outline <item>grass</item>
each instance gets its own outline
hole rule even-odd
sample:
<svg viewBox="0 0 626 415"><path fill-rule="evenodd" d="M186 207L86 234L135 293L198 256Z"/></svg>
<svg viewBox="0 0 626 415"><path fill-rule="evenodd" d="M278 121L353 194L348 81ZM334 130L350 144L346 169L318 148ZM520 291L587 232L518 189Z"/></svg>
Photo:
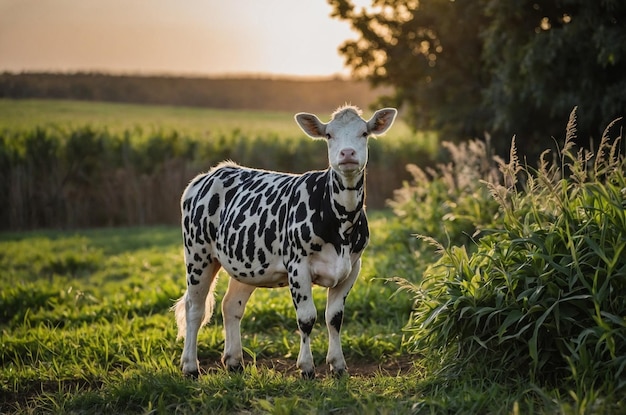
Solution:
<svg viewBox="0 0 626 415"><path fill-rule="evenodd" d="M520 379L497 383L486 374L462 371L453 376L439 376L435 354L410 354L403 331L413 306L411 296L386 280L386 276L407 275L407 250L396 243L387 245L393 217L389 212L371 212L372 243L366 252L362 274L347 300L342 342L352 377L339 379L329 376L324 362L327 338L323 321L324 289L314 289L319 321L313 332L312 348L319 375L315 381L303 381L295 367L299 344L295 314L287 289L257 290L251 298L241 326L247 365L242 374L231 374L222 369L219 360L224 345L219 307L212 322L199 335L199 356L204 373L196 382L182 376L178 366L183 343L176 340L175 324L169 308L184 290L181 237L178 227L158 227L0 233L0 413L265 413L282 414L335 413L360 414L515 413L514 408L522 408L522 413L580 413L568 406L570 396L557 396ZM219 301L225 292L227 277L221 276L217 292Z"/></svg>
<svg viewBox="0 0 626 415"><path fill-rule="evenodd" d="M293 119L294 113L267 111L251 111L182 107L59 100L28 99L24 100L0 99L0 130L22 130L29 129L36 125L42 128L51 127L61 127L69 130L89 125L96 129L105 128L112 133L120 133L138 128L144 131L173 130L180 134L201 137L231 135L233 131L238 131L240 135L250 137L268 135L289 138L304 136ZM418 140L428 152L437 153L436 142L432 134L413 133L407 123L398 119L394 125L393 138L399 140ZM328 108L327 113L317 115L324 121L328 121L335 108ZM364 108L364 117L372 116L372 112Z"/></svg>
<svg viewBox="0 0 626 415"><path fill-rule="evenodd" d="M0 233L0 413L213 413L484 414L552 413L567 414L623 413L624 372L623 259L625 240L623 155L604 138L596 157L564 147L552 166L544 163L536 171L517 166L514 151L508 164L501 160L495 177L489 153L477 143L446 147L452 154L452 164L425 171L412 167L414 180L397 193L393 211L370 212L372 239L364 258L361 276L347 300L342 342L352 377L337 379L328 376L324 362L327 338L323 322L324 289L314 289L319 321L313 331L312 348L319 375L315 381L301 380L295 366L299 343L295 313L287 290L256 290L241 324L247 365L242 374L225 373L218 362L224 345L220 310L199 336L199 355L204 373L197 382L182 377L178 365L183 342L176 341L175 325L169 308L184 290L180 228L170 226ZM443 239L438 257L413 238L415 231ZM225 291L227 278L223 275L217 289L219 301ZM567 340L564 330L569 327L580 330ZM392 277L412 290L400 292ZM561 337L543 332L562 329ZM426 271L427 282L422 284L422 271ZM549 372L548 381L539 371ZM43 102L40 109L53 106Z"/></svg>
<svg viewBox="0 0 626 415"><path fill-rule="evenodd" d="M205 374L197 383L183 378L178 367L182 343L175 340L175 324L169 308L184 290L181 237L177 226L89 230L72 232L46 231L0 234L0 326L2 337L0 378L2 413L79 412L122 412L126 413L211 411L217 413L241 411L284 413L331 412L344 409L350 412L388 410L394 412L408 410L414 402L406 384L417 385L420 372L404 354L402 328L410 314L411 302L407 294L393 295L397 288L374 276L394 271L377 269L371 261L363 270L361 279L347 300L343 345L354 375L351 379L335 380L325 374L326 333L323 323L324 290L317 288L314 293L320 320L314 330L312 347L320 375L313 383L301 380L295 366L299 343L295 313L287 290L257 290L250 301L241 327L248 364L244 374L232 375L222 370L219 361L223 345L221 315L218 311L212 322L201 332L199 354ZM223 296L228 278L222 277L218 287L218 300Z"/></svg>
<svg viewBox="0 0 626 415"><path fill-rule="evenodd" d="M119 133L137 128L146 130L171 129L183 134L202 136L210 132L218 135L238 129L246 135L270 132L281 135L300 133L292 119L293 113L207 109L165 106L55 100L20 100L0 99L0 129L25 129L37 125L41 127L60 126L70 129L87 125L97 128L106 127L111 133Z"/></svg>

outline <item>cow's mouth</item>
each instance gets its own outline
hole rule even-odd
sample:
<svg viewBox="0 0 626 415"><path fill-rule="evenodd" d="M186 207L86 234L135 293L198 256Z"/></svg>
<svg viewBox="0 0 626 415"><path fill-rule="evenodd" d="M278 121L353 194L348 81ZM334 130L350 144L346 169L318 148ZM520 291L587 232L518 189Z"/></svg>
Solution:
<svg viewBox="0 0 626 415"><path fill-rule="evenodd" d="M352 171L359 170L360 166L358 162L354 161L346 161L338 164L339 168L343 171Z"/></svg>

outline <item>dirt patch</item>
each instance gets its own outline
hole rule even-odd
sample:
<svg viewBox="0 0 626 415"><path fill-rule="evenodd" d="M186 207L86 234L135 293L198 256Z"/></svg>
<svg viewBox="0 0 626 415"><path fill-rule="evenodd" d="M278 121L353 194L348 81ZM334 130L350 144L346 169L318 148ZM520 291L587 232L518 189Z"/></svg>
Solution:
<svg viewBox="0 0 626 415"><path fill-rule="evenodd" d="M384 358L380 361L352 360L347 360L348 372L351 377L373 377L377 375L392 376L406 375L416 370L414 363L414 356L401 356L397 357L390 357ZM259 358L256 362L257 368L264 368L273 370L287 375L300 376L300 371L296 368L296 359L270 358ZM223 370L220 362L213 360L206 360L200 362L201 369L206 373L214 373ZM318 377L325 377L330 376L330 366L324 363L316 366L316 373ZM251 365L255 363L246 356L245 365Z"/></svg>

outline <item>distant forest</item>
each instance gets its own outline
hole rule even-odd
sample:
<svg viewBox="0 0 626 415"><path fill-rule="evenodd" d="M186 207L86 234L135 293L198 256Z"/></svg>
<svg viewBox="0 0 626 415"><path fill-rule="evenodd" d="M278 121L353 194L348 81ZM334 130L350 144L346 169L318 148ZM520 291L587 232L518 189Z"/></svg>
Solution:
<svg viewBox="0 0 626 415"><path fill-rule="evenodd" d="M158 76L134 76L93 73L73 73L69 74L53 73L0 73L0 98L26 99L31 98L80 100L215 108L275 111L287 111L302 110L326 113L345 103L351 103L365 109L376 102L378 97L388 92L380 89L373 90L366 81L354 81L339 79L306 80L283 78L201 78Z"/></svg>

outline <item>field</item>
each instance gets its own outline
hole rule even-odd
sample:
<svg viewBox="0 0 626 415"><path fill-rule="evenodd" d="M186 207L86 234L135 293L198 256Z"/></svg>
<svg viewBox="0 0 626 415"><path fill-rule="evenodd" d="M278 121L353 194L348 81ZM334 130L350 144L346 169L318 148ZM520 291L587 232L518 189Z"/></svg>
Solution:
<svg viewBox="0 0 626 415"><path fill-rule="evenodd" d="M27 130L34 126L63 128L69 130L89 125L96 129L106 128L110 133L121 133L135 129L140 129L147 132L154 131L173 130L182 135L191 135L202 137L213 135L231 134L235 129L245 136L269 134L281 137L300 136L300 131L293 118L294 114L285 112L232 110L112 103L101 103L73 101L25 100L0 99L0 129L17 130ZM408 127L402 126L403 131L408 134ZM329 116L333 109L331 107L325 115Z"/></svg>
<svg viewBox="0 0 626 415"><path fill-rule="evenodd" d="M306 137L296 124L292 113L219 110L68 101L0 100L0 229L19 230L46 227L62 227L127 226L157 224L173 224L178 222L179 196L190 179L224 160L229 159L246 166L297 173L309 170L326 168L328 164L324 142ZM433 134L413 133L400 119L392 133L371 142L368 187L368 202L371 207L383 208L395 189L410 177L405 168L406 163L432 164L438 152L437 138ZM333 109L328 109L328 113L318 115L327 121ZM365 117L371 116L371 111L365 110Z"/></svg>
<svg viewBox="0 0 626 415"><path fill-rule="evenodd" d="M336 380L325 376L326 333L321 322L314 330L313 349L320 375L314 383L301 380L294 367L299 345L295 315L288 290L257 290L250 301L242 327L245 350L249 364L242 375L232 375L221 369L219 358L223 344L221 316L218 311L211 324L201 332L199 355L206 374L196 382L183 378L177 367L183 343L175 340L175 325L169 308L185 289L179 228L153 227L62 232L38 232L0 235L2 358L2 412L99 412L132 413L177 411L183 413L194 411L218 413L278 411L305 413L314 409L327 413L343 408L349 411L408 410L417 397L406 384L416 384L420 373L402 347L402 327L407 321L411 303L406 293L391 297L397 288L376 277L391 272L377 269L372 257L367 262L360 281L348 300L344 333L344 346L353 376L350 380ZM323 323L324 291L315 290L316 303ZM218 299L223 295L227 278L222 277L219 284ZM364 389L372 391L365 399L359 392ZM381 217L377 227L382 227L385 218Z"/></svg>
<svg viewBox="0 0 626 415"><path fill-rule="evenodd" d="M442 143L449 162L425 170L417 158L409 168L410 178L393 194L391 209L369 209L371 239L358 281L346 301L342 341L351 377L333 378L325 364L324 289L313 290L319 318L312 335L312 348L319 376L313 382L301 379L295 367L299 346L296 317L287 289L259 289L252 296L241 324L246 366L242 374L221 369L220 355L224 346L219 306L212 321L198 337L202 374L197 381L183 377L178 367L183 342L177 340L171 307L185 287L180 228L174 225L0 231L0 413L481 414L624 414L626 401L626 161L620 151L621 137L605 136L597 149L586 152L574 148L575 112L566 129L567 137L558 154L546 154L537 170L521 165L512 146L509 161L495 160L480 140L459 144ZM161 128L189 128L190 134L203 136L197 120L216 114L221 120L238 114L230 112L65 102L0 102L16 115L0 119L4 149L22 149L20 142L74 148L66 145L103 145L87 156L91 171L98 171L98 159L117 169L114 143L131 129L142 129L153 121ZM265 119L269 134L281 128L278 114L239 113L254 122L238 142L246 150L263 148L269 154L283 154L285 136L274 135L279 145L254 141ZM125 152L150 153L153 160L182 146L176 135L137 136L132 139L156 144L157 147L121 141ZM147 169L138 177L147 189L167 190L162 181L171 170L153 178L158 187L148 187ZM21 175L10 177L27 180L30 164L11 164ZM55 165L67 151L48 152L43 161ZM95 131L119 129L110 134L86 134L80 125L89 123ZM371 162L385 164L395 152L383 147L384 156ZM228 278L222 274L216 294L222 298Z"/></svg>

